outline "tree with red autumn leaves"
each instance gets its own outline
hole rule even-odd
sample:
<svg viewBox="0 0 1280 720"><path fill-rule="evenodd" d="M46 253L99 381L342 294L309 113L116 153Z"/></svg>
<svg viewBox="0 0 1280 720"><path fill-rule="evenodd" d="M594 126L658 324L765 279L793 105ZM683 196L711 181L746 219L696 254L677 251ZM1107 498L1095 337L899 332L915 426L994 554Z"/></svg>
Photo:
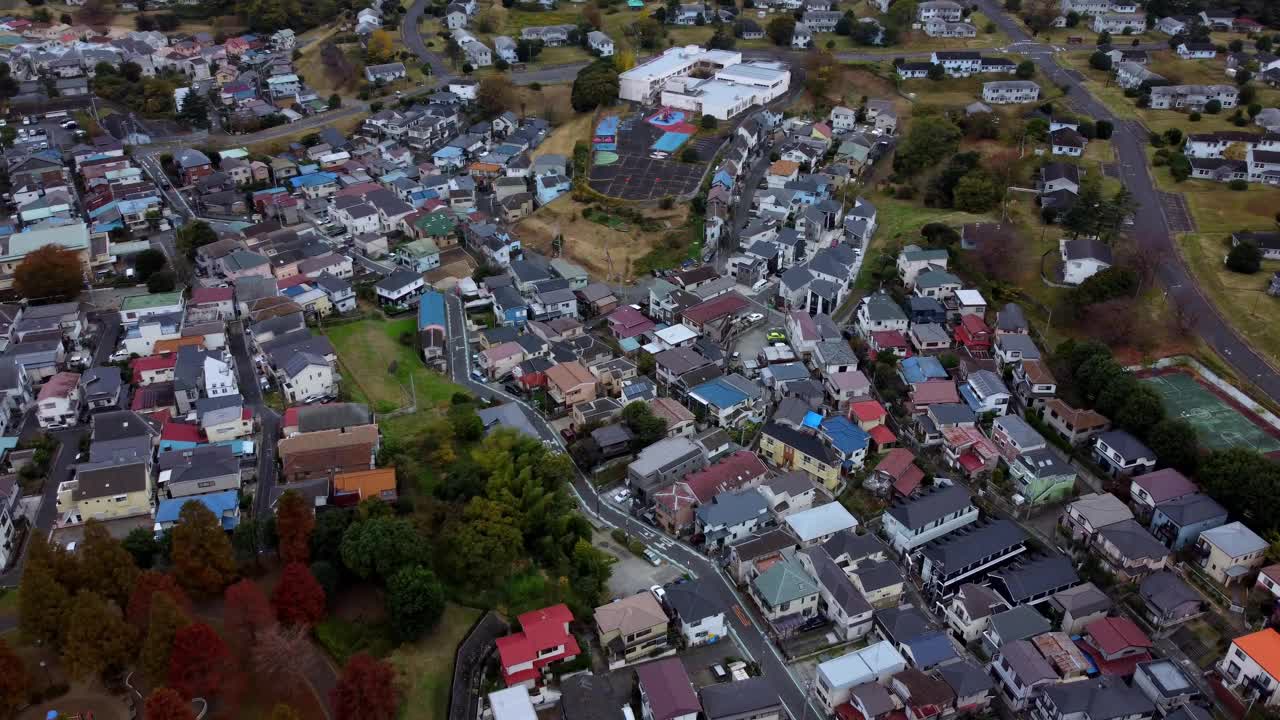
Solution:
<svg viewBox="0 0 1280 720"><path fill-rule="evenodd" d="M145 702L143 720L195 720L195 715L190 702L173 689L165 687L159 687L150 693Z"/></svg>
<svg viewBox="0 0 1280 720"><path fill-rule="evenodd" d="M125 618L132 624L142 630L146 630L151 614L151 604L155 593L160 592L168 594L187 615L191 614L191 602L186 593L177 582L172 575L149 569L140 574L129 597Z"/></svg>
<svg viewBox="0 0 1280 720"><path fill-rule="evenodd" d="M258 584L249 579L244 579L226 588L224 595L224 620L223 625L227 643L236 657L241 660L245 659L256 641L262 633L276 624L275 614L267 597Z"/></svg>
<svg viewBox="0 0 1280 720"><path fill-rule="evenodd" d="M272 595L272 600L277 616L281 622L290 625L300 625L313 626L324 618L325 610L325 597L323 589L316 580L307 566L299 562L295 562L285 565L280 581Z"/></svg>
<svg viewBox="0 0 1280 720"><path fill-rule="evenodd" d="M167 684L185 698L210 697L218 695L231 671L230 654L225 643L213 628L204 623L194 623L179 630L174 637Z"/></svg>
<svg viewBox="0 0 1280 720"><path fill-rule="evenodd" d="M314 514L301 495L297 491L289 490L282 495L278 502L276 514L276 528L279 555L284 563L308 563L310 559L310 541L315 522Z"/></svg>
<svg viewBox="0 0 1280 720"><path fill-rule="evenodd" d="M30 675L22 658L16 654L4 640L0 638L0 715L7 717L16 714L17 710L27 704L31 681Z"/></svg>
<svg viewBox="0 0 1280 720"><path fill-rule="evenodd" d="M336 685L330 692L330 702L335 720L395 720L399 701L394 682L394 670L388 663L375 659L367 653L362 652L352 656L344 667Z"/></svg>

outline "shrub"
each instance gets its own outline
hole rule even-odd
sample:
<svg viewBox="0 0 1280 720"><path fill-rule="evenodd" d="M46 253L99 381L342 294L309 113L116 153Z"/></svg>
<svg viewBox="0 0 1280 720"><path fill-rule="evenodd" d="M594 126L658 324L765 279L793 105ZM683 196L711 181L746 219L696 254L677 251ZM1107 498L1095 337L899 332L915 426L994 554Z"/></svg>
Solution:
<svg viewBox="0 0 1280 720"><path fill-rule="evenodd" d="M1203 116L1198 112L1191 112L1188 119L1192 122L1199 122Z"/></svg>
<svg viewBox="0 0 1280 720"><path fill-rule="evenodd" d="M1248 188L1248 182L1242 179L1233 179L1228 184L1229 188L1234 191L1246 191Z"/></svg>
<svg viewBox="0 0 1280 720"><path fill-rule="evenodd" d="M675 203L674 197L669 195L662 198L659 203L659 207L664 210L668 210L673 208Z"/></svg>
<svg viewBox="0 0 1280 720"><path fill-rule="evenodd" d="M1226 266L1234 272L1245 274L1253 274L1259 271L1261 267L1262 254L1256 245L1246 242L1240 242L1232 247L1226 258Z"/></svg>

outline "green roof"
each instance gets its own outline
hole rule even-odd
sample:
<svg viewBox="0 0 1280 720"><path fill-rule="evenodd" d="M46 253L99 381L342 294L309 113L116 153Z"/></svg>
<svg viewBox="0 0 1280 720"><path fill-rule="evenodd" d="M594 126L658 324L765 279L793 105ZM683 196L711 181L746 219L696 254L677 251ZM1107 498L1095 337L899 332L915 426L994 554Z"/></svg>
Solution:
<svg viewBox="0 0 1280 720"><path fill-rule="evenodd" d="M439 253L440 251L434 242L429 239L425 238L403 244L396 249L399 253L416 259Z"/></svg>
<svg viewBox="0 0 1280 720"><path fill-rule="evenodd" d="M446 212L433 212L418 218L415 222L415 227L427 234L431 236L443 236L452 233L456 227L456 222L452 216Z"/></svg>
<svg viewBox="0 0 1280 720"><path fill-rule="evenodd" d="M793 557L776 563L751 581L755 584L758 596L772 607L778 607L784 603L799 600L818 591L816 582L805 570L798 560Z"/></svg>
<svg viewBox="0 0 1280 720"><path fill-rule="evenodd" d="M121 311L140 310L179 304L182 303L182 292L172 292L132 296L124 299L121 303Z"/></svg>

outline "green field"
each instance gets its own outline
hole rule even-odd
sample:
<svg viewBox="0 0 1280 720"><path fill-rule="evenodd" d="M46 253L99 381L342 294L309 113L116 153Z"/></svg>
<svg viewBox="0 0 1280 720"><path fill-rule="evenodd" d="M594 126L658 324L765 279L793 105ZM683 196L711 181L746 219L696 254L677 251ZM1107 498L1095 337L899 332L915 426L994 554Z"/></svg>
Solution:
<svg viewBox="0 0 1280 720"><path fill-rule="evenodd" d="M414 314L389 321L376 313L371 319L325 328L325 332L337 350L344 384L350 389L354 398L371 404L376 412L387 412L408 404L410 387L416 392L420 410L448 401L452 394L463 390L442 375L425 367L416 351L416 319Z"/></svg>
<svg viewBox="0 0 1280 720"><path fill-rule="evenodd" d="M448 717L449 691L457 647L480 615L478 610L449 604L432 634L416 643L403 645L389 655L389 660L399 673L404 691L404 699L400 716L402 720L442 720Z"/></svg>

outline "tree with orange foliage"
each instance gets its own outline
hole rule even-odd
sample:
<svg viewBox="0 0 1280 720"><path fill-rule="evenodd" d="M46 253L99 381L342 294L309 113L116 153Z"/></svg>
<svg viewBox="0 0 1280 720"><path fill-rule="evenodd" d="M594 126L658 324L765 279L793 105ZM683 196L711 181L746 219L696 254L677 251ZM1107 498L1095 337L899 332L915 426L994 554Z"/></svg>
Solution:
<svg viewBox="0 0 1280 720"><path fill-rule="evenodd" d="M31 678L25 663L10 647L4 640L0 638L0 715L8 717L16 713L18 709L27 705L31 682Z"/></svg>
<svg viewBox="0 0 1280 720"><path fill-rule="evenodd" d="M316 580L307 566L296 561L285 566L280 580L272 596L272 602L275 607L278 619L288 625L298 625L313 626L323 618L325 613L325 597L323 589Z"/></svg>
<svg viewBox="0 0 1280 720"><path fill-rule="evenodd" d="M388 663L375 659L367 653L362 652L352 656L344 667L336 685L330 692L330 699L334 720L394 720L397 716L399 698L394 683L394 670Z"/></svg>
<svg viewBox="0 0 1280 720"><path fill-rule="evenodd" d="M281 558L285 563L308 563L310 559L310 541L315 522L315 517L302 496L294 490L288 490L279 498L276 514L276 529L278 540L278 551Z"/></svg>
<svg viewBox="0 0 1280 720"><path fill-rule="evenodd" d="M195 720L195 715L190 702L182 697L175 690L165 687L160 687L151 692L145 702L143 716L144 720Z"/></svg>
<svg viewBox="0 0 1280 720"><path fill-rule="evenodd" d="M42 299L67 301L77 298L85 284L85 270L77 252L50 243L26 255L14 271L13 287L22 298L30 300Z"/></svg>
<svg viewBox="0 0 1280 720"><path fill-rule="evenodd" d="M132 624L140 629L145 630L151 614L151 605L156 593L168 594L186 614L191 615L191 600L172 575L153 570L148 570L141 573L134 584L134 588L129 598L126 611L126 619Z"/></svg>

